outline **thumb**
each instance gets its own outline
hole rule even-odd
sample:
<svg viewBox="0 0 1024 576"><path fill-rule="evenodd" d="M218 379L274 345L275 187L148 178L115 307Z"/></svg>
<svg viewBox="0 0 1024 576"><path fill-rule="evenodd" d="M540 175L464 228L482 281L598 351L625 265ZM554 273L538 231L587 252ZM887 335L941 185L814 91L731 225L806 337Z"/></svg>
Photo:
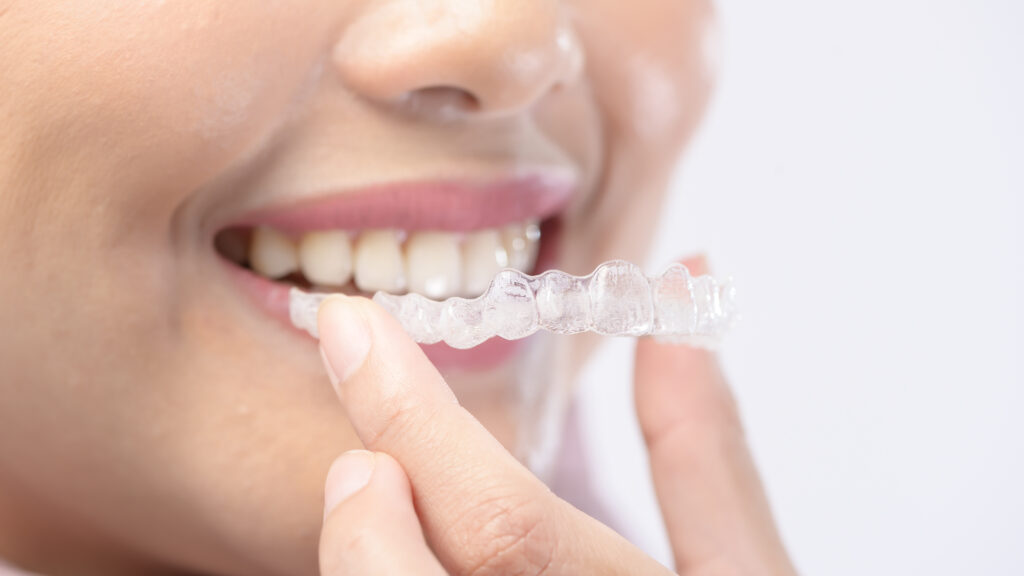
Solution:
<svg viewBox="0 0 1024 576"><path fill-rule="evenodd" d="M325 491L325 518L320 540L320 573L324 576L387 574L441 575L445 572L426 544L413 504L409 480L398 462L384 453L355 450L344 454L335 461L328 474Z"/></svg>

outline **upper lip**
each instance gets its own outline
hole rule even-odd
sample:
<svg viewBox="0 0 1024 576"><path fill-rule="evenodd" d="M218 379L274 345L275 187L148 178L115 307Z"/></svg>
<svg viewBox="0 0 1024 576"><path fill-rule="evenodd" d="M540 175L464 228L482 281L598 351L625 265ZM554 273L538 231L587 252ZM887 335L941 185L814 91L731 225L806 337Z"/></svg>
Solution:
<svg viewBox="0 0 1024 576"><path fill-rule="evenodd" d="M386 183L359 189L330 192L289 204L259 208L231 222L227 227L269 226L284 232L336 229L356 230L378 228L442 230L456 232L498 227L511 223L546 219L564 210L576 191L578 184L574 174L560 171L534 173L484 181L446 180Z"/></svg>

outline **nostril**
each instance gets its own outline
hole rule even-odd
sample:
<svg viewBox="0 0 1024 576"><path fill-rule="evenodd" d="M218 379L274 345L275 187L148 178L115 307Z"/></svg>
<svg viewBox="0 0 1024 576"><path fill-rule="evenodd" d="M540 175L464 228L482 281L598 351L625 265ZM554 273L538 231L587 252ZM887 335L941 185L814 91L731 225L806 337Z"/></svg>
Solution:
<svg viewBox="0 0 1024 576"><path fill-rule="evenodd" d="M419 88L407 93L402 102L403 107L409 112L418 115L436 117L440 119L448 119L479 112L482 105L479 98L470 91L454 86L439 85Z"/></svg>

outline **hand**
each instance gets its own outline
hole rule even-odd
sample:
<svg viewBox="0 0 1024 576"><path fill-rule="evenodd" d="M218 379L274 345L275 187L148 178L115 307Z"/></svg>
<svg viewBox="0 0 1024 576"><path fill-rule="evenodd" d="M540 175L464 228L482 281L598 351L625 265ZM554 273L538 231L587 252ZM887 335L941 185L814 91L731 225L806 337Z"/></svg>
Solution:
<svg viewBox="0 0 1024 576"><path fill-rule="evenodd" d="M331 379L359 437L369 451L352 451L339 457L328 474L320 549L321 573L325 576L381 574L569 574L670 574L668 570L608 528L557 497L504 449L468 411L461 407L439 373L393 319L367 299L337 297L324 302L319 314L322 353ZM713 356L708 352L642 340L637 347L635 388L638 415L650 455L654 482L679 572L686 575L793 574L746 445L735 404ZM685 263L698 274L706 267L701 259Z"/></svg>

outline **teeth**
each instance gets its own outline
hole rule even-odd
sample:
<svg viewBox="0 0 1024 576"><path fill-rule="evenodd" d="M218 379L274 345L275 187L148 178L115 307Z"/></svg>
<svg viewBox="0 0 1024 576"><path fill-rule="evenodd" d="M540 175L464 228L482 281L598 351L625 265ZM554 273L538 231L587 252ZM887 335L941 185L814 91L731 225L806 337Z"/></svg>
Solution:
<svg viewBox="0 0 1024 576"><path fill-rule="evenodd" d="M530 271L535 264L538 252L540 236L540 230L537 224L530 223L523 225L512 225L505 228L502 232L503 243L508 256L508 267L523 271Z"/></svg>
<svg viewBox="0 0 1024 576"><path fill-rule="evenodd" d="M463 242L462 253L464 270L463 281L463 292L469 294L480 294L485 291L496 274L501 270L509 266L508 254L498 230L487 230L467 235Z"/></svg>
<svg viewBox="0 0 1024 576"><path fill-rule="evenodd" d="M262 275L271 278L280 278L288 275L298 270L298 259L295 245L287 236L275 230L265 227L257 227L253 233L250 247L249 258L253 269Z"/></svg>
<svg viewBox="0 0 1024 576"><path fill-rule="evenodd" d="M353 265L351 242L347 233L343 231L320 231L305 234L300 243L298 252L301 270L306 279L313 284L331 287L341 287L348 283L352 277Z"/></svg>
<svg viewBox="0 0 1024 576"><path fill-rule="evenodd" d="M406 288L405 267L398 231L386 230L373 230L364 232L357 241L355 253L355 284L361 290L367 292L383 291L388 292L400 292Z"/></svg>
<svg viewBox="0 0 1024 576"><path fill-rule="evenodd" d="M407 242L405 254L407 270L408 286L410 290L435 299L448 297L459 293L461 289L462 263L458 238L452 234L439 232L423 232L413 234Z"/></svg>
<svg viewBox="0 0 1024 576"><path fill-rule="evenodd" d="M258 227L252 231L248 252L250 264L256 272L266 277L277 279L299 271L311 285L337 289L352 283L361 291L399 293L408 290L433 299L443 299L455 296L475 296L485 292L498 272L508 267L529 273L536 265L541 230L536 223L524 223L466 233L427 231L407 233L397 230L365 230L357 234L343 230L310 231L296 242L283 233L267 227ZM223 245L237 238L218 239L218 246L222 254L229 255ZM241 264L245 259L244 248L240 256L233 253L228 257ZM243 249L246 236L242 236Z"/></svg>

